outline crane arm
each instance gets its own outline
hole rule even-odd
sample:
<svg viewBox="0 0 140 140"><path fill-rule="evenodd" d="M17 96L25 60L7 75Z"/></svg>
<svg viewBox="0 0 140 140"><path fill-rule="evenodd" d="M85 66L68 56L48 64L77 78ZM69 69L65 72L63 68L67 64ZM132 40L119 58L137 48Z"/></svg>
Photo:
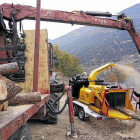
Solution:
<svg viewBox="0 0 140 140"><path fill-rule="evenodd" d="M131 28L130 24L125 22L125 19L122 23L122 21L112 20L114 19L101 18L94 16L90 15L86 15L89 13L87 12L80 11L74 12L68 12L55 10L41 9L41 17L40 17L42 21L60 22L63 23L75 24L84 25L101 27L117 29L124 30L131 30ZM36 10L36 8L29 6L16 5L8 4L2 4L1 6L0 4L0 9L3 15L4 20L5 19L9 19L10 21L12 13L14 15L15 13L16 20L19 21L25 19L35 20Z"/></svg>
<svg viewBox="0 0 140 140"><path fill-rule="evenodd" d="M134 26L132 20L126 17L125 14L122 14L118 16L118 20L96 17L99 16L113 16L110 14L106 14L91 12L75 11L77 12L68 12L55 10L41 9L41 13L40 18L42 21L47 21L65 23L72 24L76 24L83 25L100 27L116 29L121 30L127 30L133 41L140 55L140 39L139 35L136 31ZM35 20L36 12L36 8L30 6L20 5L6 4L2 4L1 6L0 4L1 21L3 17L3 19L12 20L12 17L14 17L14 20L19 21L26 19Z"/></svg>

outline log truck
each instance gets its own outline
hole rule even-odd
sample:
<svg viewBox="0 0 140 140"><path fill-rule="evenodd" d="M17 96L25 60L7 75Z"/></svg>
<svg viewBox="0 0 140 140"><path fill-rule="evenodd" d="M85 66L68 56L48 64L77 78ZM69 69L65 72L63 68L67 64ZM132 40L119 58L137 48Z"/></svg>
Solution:
<svg viewBox="0 0 140 140"><path fill-rule="evenodd" d="M0 139L5 140L13 140L17 138L20 140L25 138L31 140L30 132L27 127L26 122L35 115L41 119L41 113L47 117L46 110L49 109L55 113L61 113L63 109L59 111L57 111L53 108L52 104L59 100L57 100L52 103L48 101L50 101L50 83L49 78L48 57L47 53L48 41L46 47L40 45L39 41L45 42L45 40L42 41L40 35L40 21L47 21L65 23L72 24L76 24L90 26L102 27L128 31L139 53L140 53L140 38L134 26L132 19L126 17L125 13L118 15L116 20L107 18L105 17L110 17L113 15L110 13L104 13L89 11L76 11L70 12L44 9L40 9L41 0L37 0L37 8L33 7L24 5L2 4L0 6L0 62L1 64L13 62L17 62L19 67L19 71L11 75L6 75L6 77L13 81L18 83L23 88L24 92L30 91L34 92L39 91L41 92L41 102L37 102L36 104L28 104L17 106L9 106L7 112L8 110L8 116L4 111L0 113ZM73 109L71 91L71 86L67 86L62 89L68 92L68 98L64 106L65 107L68 101L69 107L69 111L71 127L71 135L75 135L74 124ZM22 26L21 21L25 19L32 20L36 20L36 30L31 34L22 31ZM22 32L19 39L17 32L17 22L20 26L20 29ZM29 38L27 42L24 42L24 37L26 41L26 37ZM8 29L6 23L5 25L5 20L8 21ZM56 91L54 87L53 89L54 93ZM45 107L48 102L48 108ZM35 35L35 39L31 38ZM56 85L51 85L56 88ZM43 34L47 35L43 31ZM32 44L35 44L33 48Z"/></svg>

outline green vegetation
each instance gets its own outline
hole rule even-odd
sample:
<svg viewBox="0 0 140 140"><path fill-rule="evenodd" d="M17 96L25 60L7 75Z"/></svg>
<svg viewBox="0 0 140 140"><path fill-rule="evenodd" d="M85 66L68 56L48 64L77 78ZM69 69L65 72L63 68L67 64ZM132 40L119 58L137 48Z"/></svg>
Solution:
<svg viewBox="0 0 140 140"><path fill-rule="evenodd" d="M80 60L76 57L67 53L64 51L60 50L58 45L57 44L53 46L53 52L54 56L58 58L59 62L59 65L57 69L54 70L61 71L62 71L62 73L66 76L71 77L75 75L75 74L79 74L83 72L82 71L80 64Z"/></svg>

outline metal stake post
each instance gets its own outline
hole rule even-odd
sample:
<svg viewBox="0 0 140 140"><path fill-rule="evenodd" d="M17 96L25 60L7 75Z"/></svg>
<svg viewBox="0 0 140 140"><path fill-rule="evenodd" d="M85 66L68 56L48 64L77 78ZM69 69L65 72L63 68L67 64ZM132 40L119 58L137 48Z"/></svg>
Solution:
<svg viewBox="0 0 140 140"><path fill-rule="evenodd" d="M35 38L35 43L34 58L34 68L33 83L33 92L37 92L38 90L38 69L39 65L38 67L39 63L39 47L40 33L40 14L41 0L37 0L36 10L37 8L36 15L36 23Z"/></svg>

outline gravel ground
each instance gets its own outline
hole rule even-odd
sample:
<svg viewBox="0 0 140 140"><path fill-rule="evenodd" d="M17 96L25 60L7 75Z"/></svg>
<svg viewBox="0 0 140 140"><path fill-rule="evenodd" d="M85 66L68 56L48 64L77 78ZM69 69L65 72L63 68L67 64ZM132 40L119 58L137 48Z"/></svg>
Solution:
<svg viewBox="0 0 140 140"><path fill-rule="evenodd" d="M76 117L75 118L75 130L77 134L78 137L77 140L140 140L140 122L137 120L129 120L125 121L114 119L110 119L102 121L97 121L92 118L88 119L90 120L82 121L78 119L80 118ZM53 125L43 123L39 121L29 121L29 124L33 139L34 140L70 140L74 138L70 138L66 137L66 133L70 131L70 126L68 112L68 107L66 107L62 114L59 115L59 120L57 124L51 124ZM64 102L66 97L64 97L61 102L61 106L63 106Z"/></svg>

